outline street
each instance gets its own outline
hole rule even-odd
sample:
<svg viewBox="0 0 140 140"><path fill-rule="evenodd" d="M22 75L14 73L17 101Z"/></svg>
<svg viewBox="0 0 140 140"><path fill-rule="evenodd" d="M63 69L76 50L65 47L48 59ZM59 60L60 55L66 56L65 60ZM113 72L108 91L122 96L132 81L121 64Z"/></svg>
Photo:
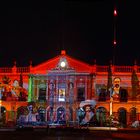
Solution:
<svg viewBox="0 0 140 140"><path fill-rule="evenodd" d="M119 132L113 131L100 131L102 130L94 131L83 130L65 129L49 129L51 130L45 129L23 129L25 130L20 129L22 130L10 131L0 131L0 139L3 140L39 140L125 140L140 139L140 136L139 131L134 131L130 132L126 131Z"/></svg>

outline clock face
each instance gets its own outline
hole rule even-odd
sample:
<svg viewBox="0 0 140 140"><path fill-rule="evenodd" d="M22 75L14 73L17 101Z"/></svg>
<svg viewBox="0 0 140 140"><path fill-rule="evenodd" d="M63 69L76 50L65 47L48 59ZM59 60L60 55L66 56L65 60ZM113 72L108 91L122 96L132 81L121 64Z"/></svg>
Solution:
<svg viewBox="0 0 140 140"><path fill-rule="evenodd" d="M66 62L62 61L60 64L60 65L63 69L66 65Z"/></svg>

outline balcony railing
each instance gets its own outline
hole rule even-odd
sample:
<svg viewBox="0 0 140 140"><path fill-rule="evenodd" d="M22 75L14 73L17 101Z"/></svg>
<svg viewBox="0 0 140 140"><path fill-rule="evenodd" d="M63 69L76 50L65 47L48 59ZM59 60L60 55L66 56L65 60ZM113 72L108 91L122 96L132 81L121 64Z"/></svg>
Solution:
<svg viewBox="0 0 140 140"><path fill-rule="evenodd" d="M112 66L111 68L113 73L114 72L120 72L131 73L133 71L134 67L135 66ZM108 72L108 66L96 66L96 70L95 68L96 72ZM136 67L136 72L140 72L140 67Z"/></svg>
<svg viewBox="0 0 140 140"><path fill-rule="evenodd" d="M15 67L6 67L0 68L0 73L27 73L31 72L30 66L26 67L19 67L13 66ZM111 66L112 72L117 72L132 73L133 69L134 71L134 68L137 73L140 73L140 66L134 65L136 66ZM95 65L92 67L92 71L95 72L108 72L108 66L105 66Z"/></svg>
<svg viewBox="0 0 140 140"><path fill-rule="evenodd" d="M108 70L108 66L97 66L97 67L96 71L99 72L107 72Z"/></svg>
<svg viewBox="0 0 140 140"><path fill-rule="evenodd" d="M114 69L115 72L132 72L133 70L133 66L115 66Z"/></svg>
<svg viewBox="0 0 140 140"><path fill-rule="evenodd" d="M4 67L2 68L0 68L0 73L15 73L13 72L20 73L29 73L30 71L30 67L16 67L12 68Z"/></svg>
<svg viewBox="0 0 140 140"><path fill-rule="evenodd" d="M17 67L16 72L19 73L26 73L30 72L30 68L28 67Z"/></svg>
<svg viewBox="0 0 140 140"><path fill-rule="evenodd" d="M0 73L12 73L12 68L4 67L5 68L0 68Z"/></svg>

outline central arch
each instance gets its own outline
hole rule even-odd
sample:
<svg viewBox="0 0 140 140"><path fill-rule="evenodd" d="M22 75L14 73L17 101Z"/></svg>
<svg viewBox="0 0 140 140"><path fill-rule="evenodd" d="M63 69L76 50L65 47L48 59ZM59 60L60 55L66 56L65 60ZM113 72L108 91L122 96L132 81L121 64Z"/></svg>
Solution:
<svg viewBox="0 0 140 140"><path fill-rule="evenodd" d="M120 124L124 127L126 127L127 123L127 112L125 108L120 108L118 111L119 116L119 120Z"/></svg>

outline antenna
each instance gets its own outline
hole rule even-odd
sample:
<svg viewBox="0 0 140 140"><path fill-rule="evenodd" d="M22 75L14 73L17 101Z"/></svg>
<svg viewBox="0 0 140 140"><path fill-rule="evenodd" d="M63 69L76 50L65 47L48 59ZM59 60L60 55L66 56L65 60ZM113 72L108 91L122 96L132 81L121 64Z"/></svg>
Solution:
<svg viewBox="0 0 140 140"><path fill-rule="evenodd" d="M116 50L117 43L116 34L116 25L117 13L118 15L117 10L115 6L114 10L114 14L113 12L114 16L114 31L113 44L113 65L115 65L115 64Z"/></svg>
<svg viewBox="0 0 140 140"><path fill-rule="evenodd" d="M61 14L62 18L61 16L62 20L61 18L62 22L62 26L61 24L62 28L62 50L65 50L64 45L64 5L63 3L62 10L62 14L61 12L62 16Z"/></svg>

